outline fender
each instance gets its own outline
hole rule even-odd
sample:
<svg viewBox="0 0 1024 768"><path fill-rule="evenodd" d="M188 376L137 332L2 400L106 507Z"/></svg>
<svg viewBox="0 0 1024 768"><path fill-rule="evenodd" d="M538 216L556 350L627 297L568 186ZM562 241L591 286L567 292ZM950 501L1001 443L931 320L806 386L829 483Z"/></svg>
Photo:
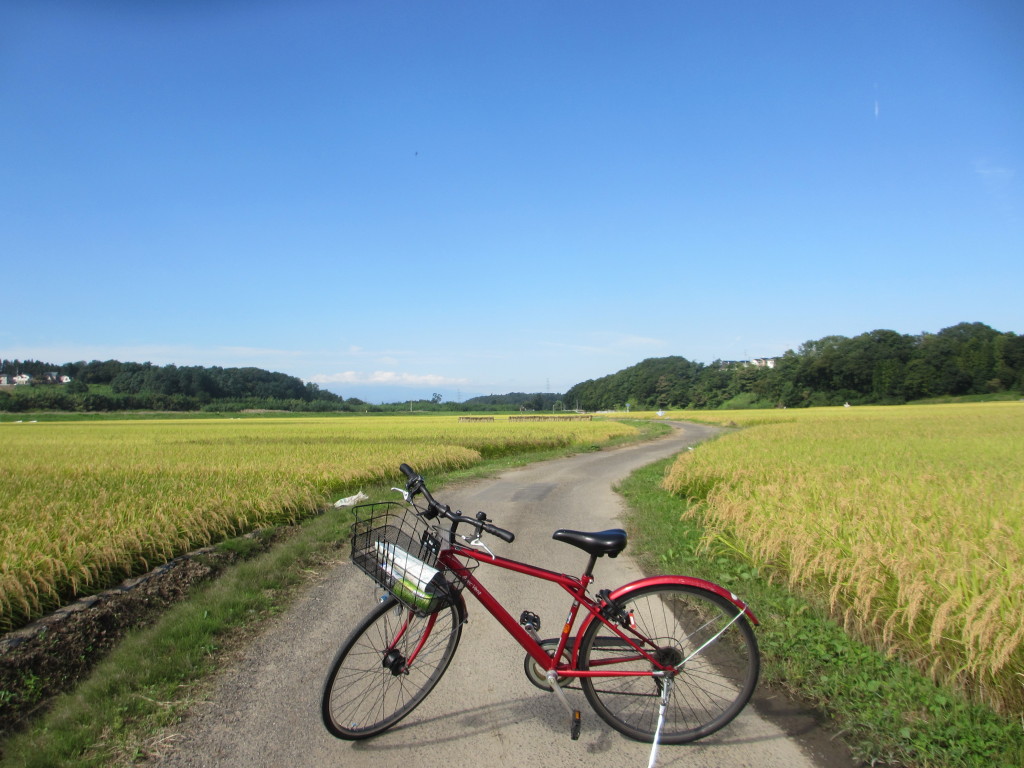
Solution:
<svg viewBox="0 0 1024 768"><path fill-rule="evenodd" d="M613 591L610 596L614 600L627 596L639 589L651 586L676 585L693 587L712 592L726 599L738 608L753 625L758 626L759 621L747 605L734 594L717 584L698 578L674 575L664 575L643 578L620 587ZM594 614L589 614L579 629L576 638L575 650L578 654L578 646L588 627L595 619Z"/></svg>
<svg viewBox="0 0 1024 768"><path fill-rule="evenodd" d="M458 589L453 596L452 601L455 605L458 615L459 626L465 625L468 621L468 607L463 595L461 589Z"/></svg>

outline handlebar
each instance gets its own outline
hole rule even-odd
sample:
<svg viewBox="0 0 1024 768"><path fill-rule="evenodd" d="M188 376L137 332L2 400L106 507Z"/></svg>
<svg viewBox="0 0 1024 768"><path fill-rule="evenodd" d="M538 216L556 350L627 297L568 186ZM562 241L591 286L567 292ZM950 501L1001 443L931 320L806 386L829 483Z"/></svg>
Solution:
<svg viewBox="0 0 1024 768"><path fill-rule="evenodd" d="M469 523L477 529L477 533L484 532L494 535L508 543L513 543L516 534L494 525L486 517L485 513L479 512L476 517L471 517L460 512L453 512L448 505L442 505L435 500L427 488L423 477L417 473L407 463L402 463L399 468L407 479L406 487L410 500L417 494L422 495L427 503L426 510L422 513L429 518L443 517L453 522L452 531L461 523Z"/></svg>

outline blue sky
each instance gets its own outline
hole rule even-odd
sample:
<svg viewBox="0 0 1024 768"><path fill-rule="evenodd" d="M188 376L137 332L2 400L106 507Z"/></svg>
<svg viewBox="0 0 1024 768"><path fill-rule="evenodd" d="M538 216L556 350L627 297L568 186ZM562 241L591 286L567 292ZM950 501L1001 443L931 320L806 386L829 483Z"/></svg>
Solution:
<svg viewBox="0 0 1024 768"><path fill-rule="evenodd" d="M109 358L186 365L257 366L295 375L342 394L378 402L441 392L447 400L514 391L560 391L651 357L678 355L702 362L779 355L811 339L887 328L911 334L979 320L1003 331L1024 332L1024 5L1016 0L813 2L443 2L312 0L6 1L0 10L0 247L4 293L0 356L61 362Z"/></svg>

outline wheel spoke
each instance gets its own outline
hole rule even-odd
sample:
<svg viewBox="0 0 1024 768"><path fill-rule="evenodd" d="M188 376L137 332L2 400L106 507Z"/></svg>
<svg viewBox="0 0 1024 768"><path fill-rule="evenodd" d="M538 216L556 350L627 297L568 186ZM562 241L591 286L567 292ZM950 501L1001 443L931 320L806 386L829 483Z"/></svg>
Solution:
<svg viewBox="0 0 1024 768"><path fill-rule="evenodd" d="M621 601L624 610L631 612L637 635L648 638L654 649L648 649L653 661L622 656L623 642L604 624L593 622L581 643L581 668L653 672L657 668L676 668L660 741L667 743L681 743L702 737L724 726L745 706L755 686L759 668L758 650L750 627L732 604L709 591L681 586L669 585L640 589ZM581 679L582 687L595 711L613 727L638 740L651 741L656 730L661 702L662 684L653 676Z"/></svg>
<svg viewBox="0 0 1024 768"><path fill-rule="evenodd" d="M336 657L324 688L322 710L325 725L336 737L350 739L366 738L389 728L411 712L433 688L446 670L457 647L461 632L458 610L454 605L445 607L435 615L421 617L403 608L395 617L397 601L390 599L371 613L346 641Z"/></svg>

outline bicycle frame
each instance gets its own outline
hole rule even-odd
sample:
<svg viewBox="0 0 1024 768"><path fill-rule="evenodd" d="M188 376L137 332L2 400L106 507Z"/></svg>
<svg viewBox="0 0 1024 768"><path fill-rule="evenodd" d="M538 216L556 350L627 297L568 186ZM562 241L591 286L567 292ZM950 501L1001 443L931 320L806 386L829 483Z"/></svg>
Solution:
<svg viewBox="0 0 1024 768"><path fill-rule="evenodd" d="M438 559L546 672L554 671L559 677L634 677L655 675L659 672L670 673L671 669L658 662L644 647L655 649L656 645L632 627L627 631L615 621L607 619L603 612L605 604L596 602L585 593L594 579L590 573L574 577L499 556L452 541L439 554ZM458 558L466 558L557 584L574 599L558 639L558 645L550 655L482 584L471 569ZM631 660L646 659L653 667L648 671L638 671L578 669L580 642L592 621L600 621L615 633L624 643L624 652L631 648L633 653L623 657L604 661L601 666L610 666ZM653 585L676 584L706 589L727 598L756 626L758 621L748 607L734 595L716 584L699 579L681 576L661 576L641 579L619 588L609 595L612 601L641 588ZM588 612L573 643L569 664L562 662L562 655L568 646L581 606ZM465 619L467 612L464 600L459 592L461 614Z"/></svg>
<svg viewBox="0 0 1024 768"><path fill-rule="evenodd" d="M351 535L352 563L388 593L348 636L334 658L321 695L321 716L326 727L336 737L354 741L374 736L397 724L424 700L451 664L469 615L464 592L469 591L525 652L524 671L531 685L554 693L569 716L571 738L580 738L581 714L564 689L580 687L599 718L628 738L652 742L651 767L660 743L683 744L702 738L726 726L747 705L756 686L761 661L752 627L760 622L738 597L711 582L684 576L656 576L639 579L613 590L593 590L594 570L600 556L615 557L628 544L625 530L589 532L560 529L552 537L587 554L590 559L579 578L496 555L480 540L485 533L512 544L516 534L495 524L481 511L470 517L437 502L415 470L403 463L399 468L407 479L403 504L388 502L357 507ZM557 636L540 639L538 617L527 610L515 617L477 578L482 564L554 584L567 593L572 603ZM673 683L682 684L686 693L674 695ZM473 534L458 533L459 525L468 525ZM520 597L513 597L508 605L520 607ZM421 495L425 504L413 503Z"/></svg>

